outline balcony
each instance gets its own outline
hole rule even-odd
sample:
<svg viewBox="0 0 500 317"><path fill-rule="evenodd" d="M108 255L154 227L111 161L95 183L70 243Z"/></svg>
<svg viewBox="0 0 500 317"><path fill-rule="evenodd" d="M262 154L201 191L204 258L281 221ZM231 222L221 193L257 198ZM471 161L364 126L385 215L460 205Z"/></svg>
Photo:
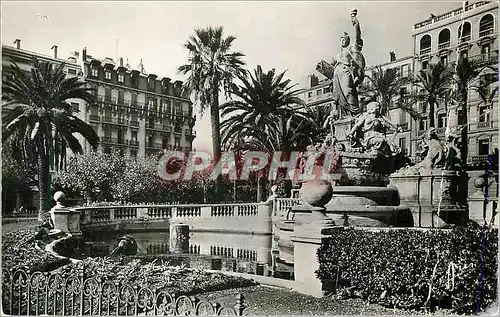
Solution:
<svg viewBox="0 0 500 317"><path fill-rule="evenodd" d="M149 149L162 149L162 143L148 143L146 147Z"/></svg>
<svg viewBox="0 0 500 317"><path fill-rule="evenodd" d="M436 129L436 133L439 134L444 134L446 130L446 127L439 127L437 128Z"/></svg>
<svg viewBox="0 0 500 317"><path fill-rule="evenodd" d="M429 47L430 48L421 49L420 51L420 55L430 54L429 53L431 52L431 48Z"/></svg>
<svg viewBox="0 0 500 317"><path fill-rule="evenodd" d="M493 128L493 122L491 121L484 121L482 122L478 122L477 125L477 129L480 130Z"/></svg>
<svg viewBox="0 0 500 317"><path fill-rule="evenodd" d="M438 46L438 50L441 50L450 46L450 41L443 43L439 43Z"/></svg>
<svg viewBox="0 0 500 317"><path fill-rule="evenodd" d="M99 122L100 120L100 116L98 115L92 115L91 113L90 117L90 121Z"/></svg>
<svg viewBox="0 0 500 317"><path fill-rule="evenodd" d="M481 38L491 34L493 34L494 30L495 29L491 28L489 29L483 30L479 32L479 38Z"/></svg>
<svg viewBox="0 0 500 317"><path fill-rule="evenodd" d="M471 40L471 35L469 34L465 35L463 35L459 40L460 44L461 43L467 42Z"/></svg>
<svg viewBox="0 0 500 317"><path fill-rule="evenodd" d="M101 142L104 143L114 144L121 145L125 145L128 143L123 138L119 139L120 138L115 138L108 136L104 136L101 138Z"/></svg>
<svg viewBox="0 0 500 317"><path fill-rule="evenodd" d="M477 155L475 156L469 156L467 160L467 163L472 166L482 166L488 164L489 156L490 155Z"/></svg>
<svg viewBox="0 0 500 317"><path fill-rule="evenodd" d="M470 57L470 60L473 60L483 64L496 64L498 61L498 52L489 52L491 53L486 53Z"/></svg>
<svg viewBox="0 0 500 317"><path fill-rule="evenodd" d="M415 30L423 27L429 25L455 17L457 17L461 16L464 12L464 7L459 7L461 8L458 8L435 17L434 18L430 18L421 22L414 24L414 28ZM465 12L467 12L473 10L482 6L487 5L495 2L485 1L479 1L465 6Z"/></svg>

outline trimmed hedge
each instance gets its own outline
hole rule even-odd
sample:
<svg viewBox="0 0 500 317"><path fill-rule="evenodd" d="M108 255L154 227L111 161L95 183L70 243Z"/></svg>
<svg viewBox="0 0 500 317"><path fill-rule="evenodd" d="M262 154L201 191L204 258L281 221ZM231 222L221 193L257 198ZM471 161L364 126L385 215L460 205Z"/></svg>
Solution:
<svg viewBox="0 0 500 317"><path fill-rule="evenodd" d="M437 229L421 230L402 229L374 232L350 229L344 230L325 240L318 250L319 268L316 272L318 278L322 280L326 291L337 292L339 297L360 297L374 303L379 303L386 306L410 309L421 309L450 308L457 313L468 313L482 311L497 298L497 275L498 229L484 228L471 224L450 230Z"/></svg>

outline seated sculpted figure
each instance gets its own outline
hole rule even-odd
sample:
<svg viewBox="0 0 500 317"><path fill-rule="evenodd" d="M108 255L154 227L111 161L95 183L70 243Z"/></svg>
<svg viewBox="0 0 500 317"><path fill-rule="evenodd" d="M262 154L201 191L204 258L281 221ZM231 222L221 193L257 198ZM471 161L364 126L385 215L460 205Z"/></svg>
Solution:
<svg viewBox="0 0 500 317"><path fill-rule="evenodd" d="M401 128L398 128L387 119L380 114L380 104L377 102L372 102L367 105L367 112L360 115L357 119L353 127L347 136L352 141L358 141L365 150L374 154L380 154L388 157L397 154L398 150L394 143L386 138L387 129L389 128L397 132L401 132Z"/></svg>

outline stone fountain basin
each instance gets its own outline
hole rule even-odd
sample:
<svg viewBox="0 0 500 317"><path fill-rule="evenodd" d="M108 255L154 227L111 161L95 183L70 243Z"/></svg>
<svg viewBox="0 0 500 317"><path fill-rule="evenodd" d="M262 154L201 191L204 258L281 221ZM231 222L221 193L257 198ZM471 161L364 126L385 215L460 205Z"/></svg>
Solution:
<svg viewBox="0 0 500 317"><path fill-rule="evenodd" d="M366 206L364 205L377 206L399 206L400 202L398 189L394 187L381 187L359 186L333 186L333 196L332 198L325 207L328 209L335 208L335 206L344 205L359 205Z"/></svg>

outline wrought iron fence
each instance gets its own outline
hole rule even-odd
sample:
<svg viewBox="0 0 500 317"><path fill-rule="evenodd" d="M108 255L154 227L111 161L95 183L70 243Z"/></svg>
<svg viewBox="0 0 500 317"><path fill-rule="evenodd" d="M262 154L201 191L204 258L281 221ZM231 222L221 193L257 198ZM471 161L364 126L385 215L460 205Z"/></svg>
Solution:
<svg viewBox="0 0 500 317"><path fill-rule="evenodd" d="M242 316L245 308L243 294L237 294L234 307L225 306L199 299L193 296L176 296L163 289L151 289L136 285L107 281L94 277L84 278L83 273L76 275L64 276L58 273L38 272L30 273L24 270L19 270L12 272L4 270L2 280L2 305L4 314L18 315L107 315L126 316L130 315L161 316L198 315L202 316L215 315L225 315Z"/></svg>

